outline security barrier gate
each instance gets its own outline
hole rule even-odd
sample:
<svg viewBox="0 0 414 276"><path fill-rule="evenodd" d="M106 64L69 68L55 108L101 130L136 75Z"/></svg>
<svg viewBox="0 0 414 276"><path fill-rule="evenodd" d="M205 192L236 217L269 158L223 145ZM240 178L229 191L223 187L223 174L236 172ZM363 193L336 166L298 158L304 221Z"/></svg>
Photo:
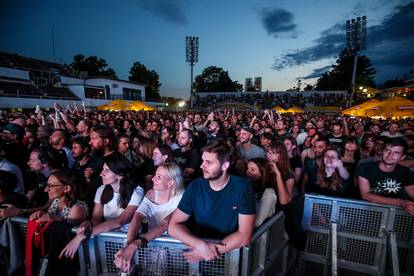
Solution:
<svg viewBox="0 0 414 276"><path fill-rule="evenodd" d="M387 275L391 274L414 275L414 217L407 214L400 208L376 204L363 201L315 195L306 195L304 213L303 224L308 235L308 243L302 258L301 269L303 275L344 275Z"/></svg>

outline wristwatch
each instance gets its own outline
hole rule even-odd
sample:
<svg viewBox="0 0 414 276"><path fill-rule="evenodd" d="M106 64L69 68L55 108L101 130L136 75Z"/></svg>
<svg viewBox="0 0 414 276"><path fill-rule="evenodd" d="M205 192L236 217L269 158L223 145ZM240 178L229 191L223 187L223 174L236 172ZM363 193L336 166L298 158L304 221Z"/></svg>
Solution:
<svg viewBox="0 0 414 276"><path fill-rule="evenodd" d="M148 245L148 240L143 236L139 236L137 240L140 240L141 242L141 246L142 248L146 248Z"/></svg>

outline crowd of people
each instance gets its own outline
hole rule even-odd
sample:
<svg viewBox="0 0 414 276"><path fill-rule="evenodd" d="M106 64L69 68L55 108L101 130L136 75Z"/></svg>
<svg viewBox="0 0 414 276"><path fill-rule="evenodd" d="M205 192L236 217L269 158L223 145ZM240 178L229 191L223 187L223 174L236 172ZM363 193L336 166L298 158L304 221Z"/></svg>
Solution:
<svg viewBox="0 0 414 276"><path fill-rule="evenodd" d="M305 107L309 105L316 106L336 106L340 107L345 106L348 99L346 94L340 93L325 93L321 94L316 92L311 95L306 96L302 93L280 93L258 92L252 93L236 93L210 94L205 96L197 95L196 97L195 106L202 108L214 108L214 104L232 101L237 102L241 102L260 107L264 109L269 109L275 106L281 106L285 108L288 108L292 106Z"/></svg>
<svg viewBox="0 0 414 276"><path fill-rule="evenodd" d="M82 242L91 236L113 230L128 232L125 246L115 254L115 265L122 271L129 271L136 250L166 232L191 248L183 254L188 262L212 260L229 251L249 244L253 231L274 214L281 211L286 213L286 231L292 244L299 250L305 247L306 237L301 227L301 216L303 212L303 194L310 193L365 200L377 203L402 207L409 215L414 215L414 186L412 171L414 167L414 132L412 119L394 121L321 114L282 115L267 110L258 112L143 112L124 111L120 112L65 110L56 103L54 110L40 110L24 113L2 111L1 116L0 171L0 231L9 234L0 236L1 254L0 274L19 275L25 268L25 275L35 275L44 256L48 258L47 275L76 275L76 264L77 252ZM28 216L25 267L16 231L10 219L17 216ZM79 226L76 235L71 232L72 226Z"/></svg>

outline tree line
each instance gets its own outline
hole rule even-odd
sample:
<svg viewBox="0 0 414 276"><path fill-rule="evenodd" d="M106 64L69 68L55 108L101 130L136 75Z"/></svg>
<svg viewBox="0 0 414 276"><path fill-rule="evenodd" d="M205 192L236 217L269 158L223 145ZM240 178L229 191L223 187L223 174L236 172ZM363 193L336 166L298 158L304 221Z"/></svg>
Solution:
<svg viewBox="0 0 414 276"><path fill-rule="evenodd" d="M110 68L105 59L92 56L87 57L83 55L79 54L74 56L72 63L63 65L63 69L64 73L72 75L79 75L83 72L87 72L88 76L95 77L108 77L114 79L118 79L116 72L111 68ZM144 65L137 61L132 66L129 71L129 81L141 83L146 85L145 91L146 99L149 100L158 100L161 98L159 93L161 84L159 80L159 74L154 70L150 70Z"/></svg>

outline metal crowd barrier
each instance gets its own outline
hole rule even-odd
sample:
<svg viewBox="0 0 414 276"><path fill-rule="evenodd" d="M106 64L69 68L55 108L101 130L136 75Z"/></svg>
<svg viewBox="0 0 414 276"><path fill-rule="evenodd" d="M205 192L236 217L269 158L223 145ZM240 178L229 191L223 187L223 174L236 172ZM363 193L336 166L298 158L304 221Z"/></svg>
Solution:
<svg viewBox="0 0 414 276"><path fill-rule="evenodd" d="M303 275L414 275L414 217L409 215L397 207L376 204L364 201L354 200L316 195L306 195L305 199L303 225L308 235L308 241L305 251L302 256L300 268Z"/></svg>
<svg viewBox="0 0 414 276"><path fill-rule="evenodd" d="M244 276L251 275L263 275L268 271L272 271L270 275L285 275L291 265L288 256L293 249L288 244L288 240L284 231L284 214L280 212L264 222L254 233L250 245L224 254L218 259L211 261L204 261L194 264L189 264L182 255L188 249L183 243L169 236L163 236L150 242L147 248L140 248L134 256L137 271L139 275L240 275ZM120 271L114 264L114 254L123 247L126 236L125 232L112 231L91 237L88 241L83 243L79 250L79 256L80 268L79 275L119 275ZM16 217L12 220L18 224L25 234L27 218Z"/></svg>

